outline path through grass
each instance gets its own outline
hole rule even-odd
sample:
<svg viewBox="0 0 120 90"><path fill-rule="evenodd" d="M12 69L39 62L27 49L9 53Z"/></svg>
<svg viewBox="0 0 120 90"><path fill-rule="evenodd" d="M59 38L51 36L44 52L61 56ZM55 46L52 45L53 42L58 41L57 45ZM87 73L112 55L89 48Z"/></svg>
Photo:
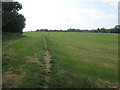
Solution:
<svg viewBox="0 0 120 90"><path fill-rule="evenodd" d="M117 34L105 33L85 33L63 32L27 32L22 34L26 36L26 37L8 40L3 41L3 86L4 88L8 87L8 88L12 87L25 88L42 88L46 87L53 88L83 88L112 87L116 87L118 83L117 84L118 76L118 39ZM49 67L50 72L49 72L45 70L46 64L50 64L49 65L48 69ZM49 76L49 80L46 80L46 76ZM49 53L49 55L46 55L45 52L49 52L47 54ZM46 56L50 57L49 58L45 60ZM51 61L47 63L46 60L50 60ZM45 42L47 46L47 48L45 48L45 47Z"/></svg>

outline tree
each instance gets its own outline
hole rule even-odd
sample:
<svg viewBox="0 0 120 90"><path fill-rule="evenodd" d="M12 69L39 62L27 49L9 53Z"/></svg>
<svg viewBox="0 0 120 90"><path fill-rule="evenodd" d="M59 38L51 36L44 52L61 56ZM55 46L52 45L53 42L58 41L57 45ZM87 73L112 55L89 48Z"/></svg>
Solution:
<svg viewBox="0 0 120 90"><path fill-rule="evenodd" d="M106 31L106 29L105 28L101 28L101 32L105 33Z"/></svg>
<svg viewBox="0 0 120 90"><path fill-rule="evenodd" d="M114 32L116 33L120 33L120 25L116 25L114 28Z"/></svg>
<svg viewBox="0 0 120 90"><path fill-rule="evenodd" d="M20 3L16 2L3 2L2 5L2 29L3 33L9 32L18 33L22 33L22 31L25 26L25 21L26 21L23 15L18 13L18 11L22 9L22 5Z"/></svg>
<svg viewBox="0 0 120 90"><path fill-rule="evenodd" d="M100 31L99 27L96 32L100 32Z"/></svg>

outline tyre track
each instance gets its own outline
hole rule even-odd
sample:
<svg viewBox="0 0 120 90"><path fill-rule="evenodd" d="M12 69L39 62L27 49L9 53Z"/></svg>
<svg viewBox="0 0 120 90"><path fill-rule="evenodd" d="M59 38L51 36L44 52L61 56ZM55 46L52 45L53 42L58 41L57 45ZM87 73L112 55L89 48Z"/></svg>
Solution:
<svg viewBox="0 0 120 90"><path fill-rule="evenodd" d="M44 53L45 65L44 63L45 68L44 69L47 74L46 75L45 74L45 78L46 86L45 84L44 88L49 88L48 83L48 82L50 78L50 76L48 74L49 73L51 72L51 55L49 53L46 41L44 37L43 36L44 46L45 52Z"/></svg>

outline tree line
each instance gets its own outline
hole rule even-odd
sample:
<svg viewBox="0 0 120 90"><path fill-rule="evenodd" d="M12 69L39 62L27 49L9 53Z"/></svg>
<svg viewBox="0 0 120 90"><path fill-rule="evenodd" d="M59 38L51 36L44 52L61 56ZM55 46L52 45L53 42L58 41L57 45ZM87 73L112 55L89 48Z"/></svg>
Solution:
<svg viewBox="0 0 120 90"><path fill-rule="evenodd" d="M41 29L37 29L36 32L89 32L102 33L120 33L120 25L116 25L114 28L108 29L103 28L99 28L95 30L84 30L71 28L66 30L55 30Z"/></svg>

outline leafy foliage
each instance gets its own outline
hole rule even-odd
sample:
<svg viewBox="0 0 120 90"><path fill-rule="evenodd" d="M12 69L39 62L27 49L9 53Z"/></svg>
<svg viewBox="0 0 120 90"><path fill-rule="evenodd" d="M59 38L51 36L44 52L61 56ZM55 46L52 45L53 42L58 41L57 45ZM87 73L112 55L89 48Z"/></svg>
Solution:
<svg viewBox="0 0 120 90"><path fill-rule="evenodd" d="M22 5L18 2L3 2L2 5L2 27L3 33L9 32L13 32L22 33L22 30L25 26L25 19L23 15L18 13L18 11L22 9Z"/></svg>

